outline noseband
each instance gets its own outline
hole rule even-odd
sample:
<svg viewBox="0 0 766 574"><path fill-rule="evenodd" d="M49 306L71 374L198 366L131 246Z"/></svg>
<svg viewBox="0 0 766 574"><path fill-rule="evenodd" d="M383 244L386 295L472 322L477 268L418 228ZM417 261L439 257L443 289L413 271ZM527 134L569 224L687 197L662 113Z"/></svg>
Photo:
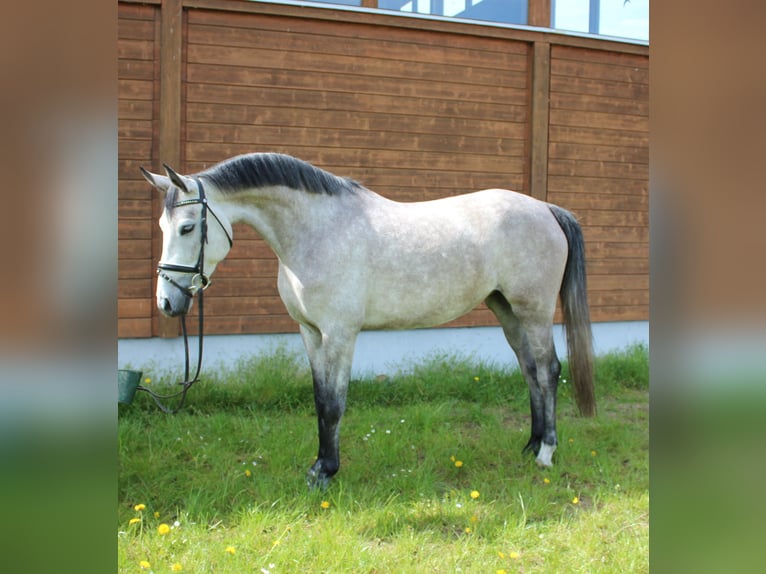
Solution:
<svg viewBox="0 0 766 574"><path fill-rule="evenodd" d="M167 263L160 261L157 268L157 273L159 277L167 281L182 292L190 299L199 291L198 361L194 378L190 380L189 373L189 350L187 333L185 323L185 313L181 315L181 327L184 341L185 355L185 369L184 380L179 383L183 388L179 392L168 395L161 395L143 386L138 386L138 390L143 390L150 395L161 410L167 413L176 413L182 408L189 388L198 381L202 362L204 317L203 306L203 292L210 284L210 279L204 272L204 248L207 241L207 216L208 212L216 219L227 237L230 248L234 245L231 236L219 218L209 206L201 180L196 177L194 179L197 185L199 194L198 198L180 201L173 204L171 208L187 205L201 204L202 208L200 222L201 236L199 253L196 264L192 266ZM169 276L165 271L192 274L191 283L187 286L182 285ZM164 405L162 401L181 395L178 405L172 409Z"/></svg>

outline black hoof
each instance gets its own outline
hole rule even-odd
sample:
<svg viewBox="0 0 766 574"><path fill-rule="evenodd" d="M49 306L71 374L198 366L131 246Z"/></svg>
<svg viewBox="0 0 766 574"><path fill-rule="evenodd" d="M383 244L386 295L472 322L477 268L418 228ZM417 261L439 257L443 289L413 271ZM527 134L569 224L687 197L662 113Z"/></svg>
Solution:
<svg viewBox="0 0 766 574"><path fill-rule="evenodd" d="M338 465L334 464L330 461L325 461L318 459L307 472L306 481L307 479L307 485L310 490L326 490L329 485L330 479L337 473Z"/></svg>
<svg viewBox="0 0 766 574"><path fill-rule="evenodd" d="M528 442L522 450L522 454L533 453L536 457L540 450L540 446L542 441L542 437L531 437Z"/></svg>

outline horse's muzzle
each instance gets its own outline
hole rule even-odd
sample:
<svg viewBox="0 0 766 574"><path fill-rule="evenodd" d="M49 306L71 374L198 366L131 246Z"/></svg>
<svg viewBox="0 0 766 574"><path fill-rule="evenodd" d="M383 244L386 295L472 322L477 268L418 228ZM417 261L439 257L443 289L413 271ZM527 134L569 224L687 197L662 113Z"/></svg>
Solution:
<svg viewBox="0 0 766 574"><path fill-rule="evenodd" d="M171 298L166 296L158 296L157 301L158 309L165 315L169 317L176 317L188 313L192 305L192 298L182 294L180 296L174 297L171 301Z"/></svg>

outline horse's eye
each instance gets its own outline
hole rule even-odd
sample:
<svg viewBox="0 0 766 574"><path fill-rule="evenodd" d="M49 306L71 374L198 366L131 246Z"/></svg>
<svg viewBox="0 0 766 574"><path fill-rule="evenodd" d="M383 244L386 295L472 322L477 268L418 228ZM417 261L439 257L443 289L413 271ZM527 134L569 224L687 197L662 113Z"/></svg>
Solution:
<svg viewBox="0 0 766 574"><path fill-rule="evenodd" d="M181 226L179 231L181 236L191 233L194 229L195 225L193 224L186 224L182 226Z"/></svg>

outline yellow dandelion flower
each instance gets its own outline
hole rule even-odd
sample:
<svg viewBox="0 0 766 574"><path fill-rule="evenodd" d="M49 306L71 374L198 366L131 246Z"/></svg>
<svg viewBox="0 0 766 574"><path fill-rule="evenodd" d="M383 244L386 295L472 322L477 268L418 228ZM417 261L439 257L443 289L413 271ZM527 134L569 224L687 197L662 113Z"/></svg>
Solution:
<svg viewBox="0 0 766 574"><path fill-rule="evenodd" d="M509 557L514 560L519 558L520 556L519 552L513 551L509 553Z"/></svg>
<svg viewBox="0 0 766 574"><path fill-rule="evenodd" d="M164 523L163 523L159 525L157 530L160 535L165 535L169 533L170 531L170 526Z"/></svg>
<svg viewBox="0 0 766 574"><path fill-rule="evenodd" d="M598 453L594 450L592 450L590 454L591 454L592 457L595 457L597 454Z"/></svg>
<svg viewBox="0 0 766 574"><path fill-rule="evenodd" d="M478 522L478 517L476 515L472 515L470 519L469 519L471 523L475 523Z"/></svg>
<svg viewBox="0 0 766 574"><path fill-rule="evenodd" d="M281 544L281 541L277 539L272 542L272 547L275 547Z"/></svg>
<svg viewBox="0 0 766 574"><path fill-rule="evenodd" d="M181 564L179 563L175 563L171 565L171 571L175 572L179 572L183 570L183 568Z"/></svg>
<svg viewBox="0 0 766 574"><path fill-rule="evenodd" d="M573 444L574 443L574 439L573 438L569 438L568 440L569 444Z"/></svg>
<svg viewBox="0 0 766 574"><path fill-rule="evenodd" d="M251 477L252 473L249 469L246 469L245 472L245 476L247 477Z"/></svg>
<svg viewBox="0 0 766 574"><path fill-rule="evenodd" d="M129 520L129 525L133 525L141 522L141 519L136 517Z"/></svg>
<svg viewBox="0 0 766 574"><path fill-rule="evenodd" d="M153 380L149 377L147 377L144 379L144 383L146 384L150 384L152 381Z"/></svg>
<svg viewBox="0 0 766 574"><path fill-rule="evenodd" d="M550 482L551 482L549 478L546 477L544 478L543 479L544 484L550 484Z"/></svg>
<svg viewBox="0 0 766 574"><path fill-rule="evenodd" d="M160 513L157 511L156 510L153 514L154 518L158 518L160 517Z"/></svg>
<svg viewBox="0 0 766 574"><path fill-rule="evenodd" d="M498 552L498 556L500 559L504 559L505 558L505 554L501 551Z"/></svg>
<svg viewBox="0 0 766 574"><path fill-rule="evenodd" d="M453 462L457 461L456 460L455 456L453 454L451 457L450 455L450 460Z"/></svg>
<svg viewBox="0 0 766 574"><path fill-rule="evenodd" d="M576 505L579 504L579 497L575 496L572 500L572 504Z"/></svg>
<svg viewBox="0 0 766 574"><path fill-rule="evenodd" d="M473 530L469 527L467 527L466 526L465 531L466 534L470 534L472 531Z"/></svg>
<svg viewBox="0 0 766 574"><path fill-rule="evenodd" d="M142 504L137 504L134 506L134 510L138 512L145 510L146 506L145 504L141 503Z"/></svg>
<svg viewBox="0 0 766 574"><path fill-rule="evenodd" d="M225 552L230 554L233 555L237 552L236 551L235 547L231 546L227 546L225 549Z"/></svg>
<svg viewBox="0 0 766 574"><path fill-rule="evenodd" d="M503 569L498 569L497 571L496 569L496 574L506 574L506 571Z"/></svg>
<svg viewBox="0 0 766 574"><path fill-rule="evenodd" d="M145 560L141 560L139 563L140 568L143 569L147 569L151 568L151 563Z"/></svg>
<svg viewBox="0 0 766 574"><path fill-rule="evenodd" d="M470 497L473 499L478 499L480 495L479 491L475 490L473 490L472 492L471 490Z"/></svg>
<svg viewBox="0 0 766 574"><path fill-rule="evenodd" d="M456 460L454 463L455 467L460 468L463 466L463 462L460 460Z"/></svg>
<svg viewBox="0 0 766 574"><path fill-rule="evenodd" d="M330 506L330 502L325 500L321 502L320 507L323 509L328 509Z"/></svg>
<svg viewBox="0 0 766 574"><path fill-rule="evenodd" d="M476 382L480 381L480 377L479 376L475 376L474 379L475 383Z"/></svg>

